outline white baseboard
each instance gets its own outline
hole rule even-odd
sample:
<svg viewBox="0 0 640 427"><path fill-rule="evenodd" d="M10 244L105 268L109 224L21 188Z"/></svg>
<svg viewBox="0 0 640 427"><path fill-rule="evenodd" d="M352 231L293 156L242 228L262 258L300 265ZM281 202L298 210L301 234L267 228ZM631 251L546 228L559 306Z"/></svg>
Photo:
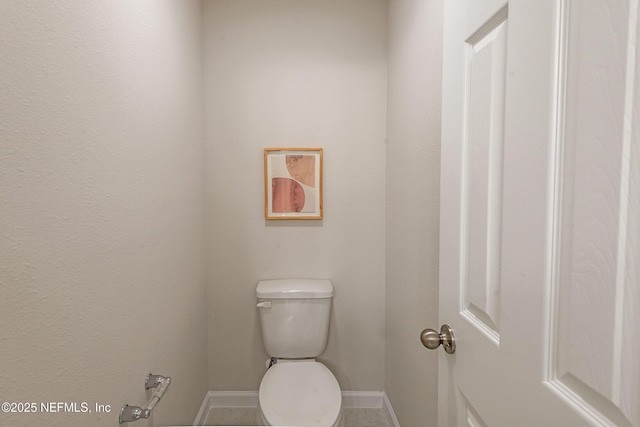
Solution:
<svg viewBox="0 0 640 427"><path fill-rule="evenodd" d="M209 391L205 397L194 422L192 426L200 426L205 422L210 411L215 408L230 407L241 408L243 407L250 408L258 406L258 391ZM374 391L370 392L364 391L342 391L343 408L384 408L389 424L393 427L400 427L394 412L385 392Z"/></svg>
<svg viewBox="0 0 640 427"><path fill-rule="evenodd" d="M205 396L203 401L194 421L193 426L201 426L206 421L207 417L211 403L210 394L212 392L208 392Z"/></svg>
<svg viewBox="0 0 640 427"><path fill-rule="evenodd" d="M371 392L363 391L342 391L342 400L343 408L383 408L383 398L384 392L379 392L375 391Z"/></svg>
<svg viewBox="0 0 640 427"><path fill-rule="evenodd" d="M240 408L244 407L251 408L256 408L258 405L258 391L209 391L205 397L194 422L193 426L199 426L204 425L210 411L215 408L229 407Z"/></svg>
<svg viewBox="0 0 640 427"><path fill-rule="evenodd" d="M389 425L393 427L400 427L400 425L394 412L388 397L385 392L383 395L383 399L385 411Z"/></svg>

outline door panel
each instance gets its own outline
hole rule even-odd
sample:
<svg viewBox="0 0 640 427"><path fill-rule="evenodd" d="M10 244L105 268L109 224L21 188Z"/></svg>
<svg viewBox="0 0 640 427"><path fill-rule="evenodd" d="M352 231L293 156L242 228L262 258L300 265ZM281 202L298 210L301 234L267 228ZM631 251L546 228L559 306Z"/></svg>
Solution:
<svg viewBox="0 0 640 427"><path fill-rule="evenodd" d="M611 426L640 427L640 174L637 35L639 18L638 0L544 0L538 1L446 0L445 13L441 197L440 278L440 321L453 326L458 351L450 356L441 351L439 363L439 426Z"/></svg>
<svg viewBox="0 0 640 427"><path fill-rule="evenodd" d="M477 412L469 402L462 395L462 399L464 410L464 415L465 423L464 425L468 427L488 427L486 423L482 419Z"/></svg>
<svg viewBox="0 0 640 427"><path fill-rule="evenodd" d="M638 302L638 267L640 238L638 234L640 154L638 150L637 115L638 107L636 58L638 6L626 1L606 3L569 1L565 5L561 37L567 54L561 79L563 90L559 99L561 125L557 146L560 157L557 163L557 181L553 190L558 208L553 221L558 225L553 237L551 292L554 297L551 315L548 381L559 396L602 423L621 426L640 425L638 394L640 387L640 373L632 358L640 353Z"/></svg>
<svg viewBox="0 0 640 427"><path fill-rule="evenodd" d="M499 305L500 289L500 239L502 180L502 159L504 135L504 119L507 17L507 8L504 7L466 41L466 58L465 71L466 85L463 102L465 106L463 159L463 195L462 266L462 314L494 343L499 344L500 309Z"/></svg>

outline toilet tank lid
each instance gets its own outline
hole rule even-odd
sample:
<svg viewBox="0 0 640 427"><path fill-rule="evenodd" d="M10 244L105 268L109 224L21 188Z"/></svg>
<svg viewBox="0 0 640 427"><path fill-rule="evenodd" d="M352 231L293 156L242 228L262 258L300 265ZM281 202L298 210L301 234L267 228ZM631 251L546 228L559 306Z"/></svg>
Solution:
<svg viewBox="0 0 640 427"><path fill-rule="evenodd" d="M286 299L321 298L329 298L333 296L333 286L330 280L324 279L278 279L274 280L267 280L259 281L256 290L257 298Z"/></svg>

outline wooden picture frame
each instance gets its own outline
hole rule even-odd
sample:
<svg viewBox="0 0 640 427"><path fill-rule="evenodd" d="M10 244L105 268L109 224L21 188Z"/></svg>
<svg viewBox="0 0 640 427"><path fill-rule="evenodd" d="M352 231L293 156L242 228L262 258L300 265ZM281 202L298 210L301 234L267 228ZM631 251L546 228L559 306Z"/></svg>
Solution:
<svg viewBox="0 0 640 427"><path fill-rule="evenodd" d="M322 196L322 177L323 157L322 148L264 148L265 199L265 219L322 219L323 215Z"/></svg>

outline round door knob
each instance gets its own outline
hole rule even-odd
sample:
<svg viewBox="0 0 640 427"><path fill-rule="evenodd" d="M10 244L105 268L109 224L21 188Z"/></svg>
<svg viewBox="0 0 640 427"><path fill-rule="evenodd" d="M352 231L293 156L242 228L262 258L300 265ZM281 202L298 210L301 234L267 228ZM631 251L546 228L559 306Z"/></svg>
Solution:
<svg viewBox="0 0 640 427"><path fill-rule="evenodd" d="M421 332L420 337L422 344L429 349L437 349L442 344L445 351L449 354L453 354L455 351L455 342L452 330L449 325L445 324L441 328L440 333L432 329L426 329Z"/></svg>
<svg viewBox="0 0 640 427"><path fill-rule="evenodd" d="M440 346L441 342L441 338L439 333L432 329L426 329L422 331L420 338L422 343L426 348L431 349L436 349Z"/></svg>

